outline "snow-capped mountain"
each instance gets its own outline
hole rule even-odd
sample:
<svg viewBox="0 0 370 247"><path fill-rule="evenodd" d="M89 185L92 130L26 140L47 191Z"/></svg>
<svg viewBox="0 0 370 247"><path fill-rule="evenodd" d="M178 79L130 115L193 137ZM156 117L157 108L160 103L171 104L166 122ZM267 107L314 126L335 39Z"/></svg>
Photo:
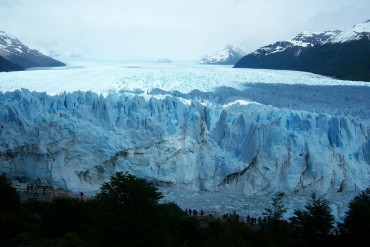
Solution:
<svg viewBox="0 0 370 247"><path fill-rule="evenodd" d="M301 49L313 47L317 45L322 45L327 42L340 33L340 31L336 30L335 31L315 32L303 32L297 35L290 40L286 41L280 41L273 44L262 47L251 53L256 56L266 56L271 54L283 52L288 49L292 51L296 51L294 56L299 56Z"/></svg>
<svg viewBox="0 0 370 247"><path fill-rule="evenodd" d="M258 49L254 52L244 57L237 62L235 68L256 68L273 69L296 70L311 72L339 78L340 79L370 81L370 75L369 71L370 61L370 21L360 23L345 31L305 32L299 34L291 40L278 42Z"/></svg>
<svg viewBox="0 0 370 247"><path fill-rule="evenodd" d="M216 53L211 55L207 55L201 58L200 61L201 64L209 64L228 65L233 65L243 57L244 55L243 51L241 49L231 46L227 46L226 48Z"/></svg>
<svg viewBox="0 0 370 247"><path fill-rule="evenodd" d="M366 39L370 40L370 20L368 20L368 21L354 25L353 27L347 30L340 33L334 37L328 42L332 43L342 43L354 41L358 41L362 39Z"/></svg>
<svg viewBox="0 0 370 247"><path fill-rule="evenodd" d="M0 57L4 60L8 61L7 63L11 64L16 65L16 67L2 66L0 65L5 71L21 70L33 67L45 67L64 66L65 64L43 54L36 50L31 49L22 43L16 38L0 30Z"/></svg>

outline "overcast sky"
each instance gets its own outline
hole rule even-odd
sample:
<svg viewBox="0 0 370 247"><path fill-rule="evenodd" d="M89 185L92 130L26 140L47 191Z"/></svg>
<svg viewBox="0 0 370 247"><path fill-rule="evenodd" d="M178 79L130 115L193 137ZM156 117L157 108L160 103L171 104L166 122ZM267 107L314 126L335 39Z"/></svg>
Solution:
<svg viewBox="0 0 370 247"><path fill-rule="evenodd" d="M16 37L31 48L38 49L47 54L53 50L65 56L75 53L83 53L85 57L105 59L151 59L167 58L175 60L196 60L205 54L211 54L230 44L241 47L247 52L251 52L260 47L279 40L286 40L291 38L301 31L320 31L336 29L343 30L349 28L355 24L370 19L370 0L129 0L0 0L0 29Z"/></svg>

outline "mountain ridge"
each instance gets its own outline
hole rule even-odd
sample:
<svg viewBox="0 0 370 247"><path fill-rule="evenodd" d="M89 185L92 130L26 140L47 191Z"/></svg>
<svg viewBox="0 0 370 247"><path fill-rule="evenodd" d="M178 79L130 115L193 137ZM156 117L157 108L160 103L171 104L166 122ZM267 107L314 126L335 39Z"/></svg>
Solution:
<svg viewBox="0 0 370 247"><path fill-rule="evenodd" d="M370 21L359 23L347 30L343 31L303 32L297 35L289 41L279 41L269 45L262 47L240 59L234 66L234 68L257 68L266 69L289 70L305 71L345 80L370 81Z"/></svg>
<svg viewBox="0 0 370 247"><path fill-rule="evenodd" d="M10 35L3 31L0 31L0 71L17 71L24 70L29 68L38 67L50 67L65 66L65 64L48 56L47 56L36 50L32 49L25 45L21 42L14 36Z"/></svg>

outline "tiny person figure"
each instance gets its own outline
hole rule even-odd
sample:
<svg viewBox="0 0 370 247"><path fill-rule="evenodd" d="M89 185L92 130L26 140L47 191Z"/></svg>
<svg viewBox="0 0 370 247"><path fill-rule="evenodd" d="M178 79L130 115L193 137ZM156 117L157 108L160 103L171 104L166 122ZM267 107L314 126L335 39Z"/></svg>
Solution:
<svg viewBox="0 0 370 247"><path fill-rule="evenodd" d="M53 200L55 196L54 188L53 187L50 195L50 199L52 199Z"/></svg>
<svg viewBox="0 0 370 247"><path fill-rule="evenodd" d="M31 190L33 190L33 196L34 198L38 197L38 189L36 188Z"/></svg>
<svg viewBox="0 0 370 247"><path fill-rule="evenodd" d="M83 201L83 196L84 196L83 192L80 192L81 201L82 199Z"/></svg>

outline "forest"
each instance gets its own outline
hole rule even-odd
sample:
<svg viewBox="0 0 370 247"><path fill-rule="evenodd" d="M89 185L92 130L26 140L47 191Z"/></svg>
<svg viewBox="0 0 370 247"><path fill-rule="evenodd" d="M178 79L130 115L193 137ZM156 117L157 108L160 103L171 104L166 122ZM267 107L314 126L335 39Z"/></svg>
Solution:
<svg viewBox="0 0 370 247"><path fill-rule="evenodd" d="M366 189L353 198L349 204L347 213L343 222L335 222L330 209L328 201L313 192L311 198L305 205L305 210L295 210L293 217L285 220L283 216L286 211L284 204L284 192L272 196L270 206L265 208L263 220L249 220L245 223L235 211L221 217L185 211L173 202L159 203L162 196L154 185L143 179L127 173L116 173L110 180L102 185L99 192L92 198L78 198L58 197L49 201L31 200L21 201L18 192L12 185L11 181L4 175L0 175L0 246L324 246L340 246L357 245L370 240L370 189Z"/></svg>

